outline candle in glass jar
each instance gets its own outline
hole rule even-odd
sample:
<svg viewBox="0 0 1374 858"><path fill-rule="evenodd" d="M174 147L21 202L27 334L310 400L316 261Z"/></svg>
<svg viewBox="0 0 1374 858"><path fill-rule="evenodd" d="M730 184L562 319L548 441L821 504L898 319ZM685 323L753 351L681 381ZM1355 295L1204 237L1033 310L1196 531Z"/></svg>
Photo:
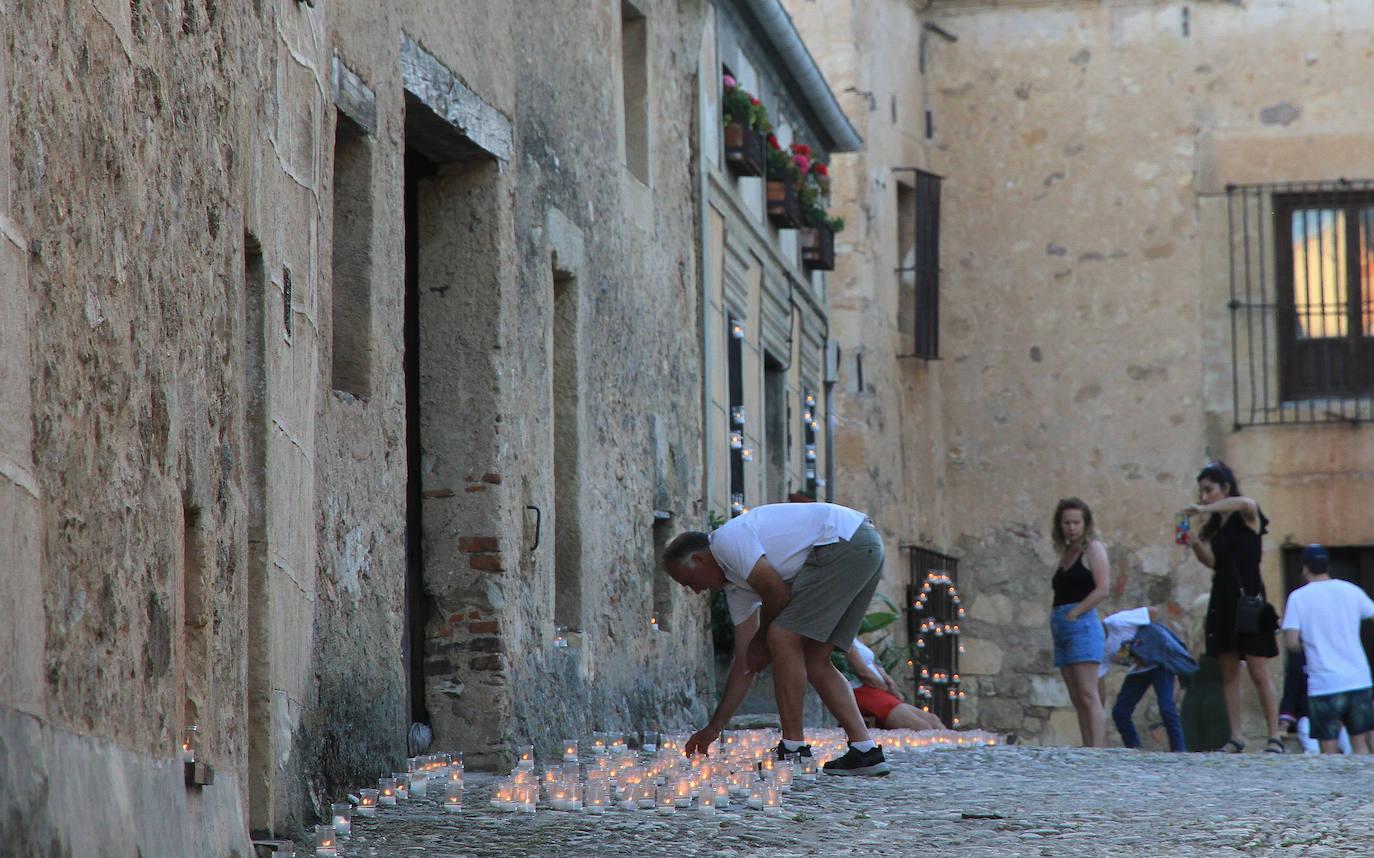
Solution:
<svg viewBox="0 0 1374 858"><path fill-rule="evenodd" d="M375 817L378 801L378 789L363 788L359 792L359 803L356 810L359 815L363 817Z"/></svg>
<svg viewBox="0 0 1374 858"><path fill-rule="evenodd" d="M406 800L410 796L408 772L394 772L393 777L396 783L395 790L396 798L398 802Z"/></svg>
<svg viewBox="0 0 1374 858"><path fill-rule="evenodd" d="M389 777L379 778L378 785L378 804L382 806L393 806L397 804L396 783L396 779Z"/></svg>
<svg viewBox="0 0 1374 858"><path fill-rule="evenodd" d="M584 808L587 813L594 815L602 815L611 802L608 788L606 783L587 783L585 790Z"/></svg>
<svg viewBox="0 0 1374 858"><path fill-rule="evenodd" d="M516 786L516 794L517 810L522 813L534 813L536 808L537 790L537 785L528 784Z"/></svg>
<svg viewBox="0 0 1374 858"><path fill-rule="evenodd" d="M710 786L715 795L715 804L717 808L724 809L728 807L730 803L730 790L728 781L724 779L712 781Z"/></svg>
<svg viewBox="0 0 1374 858"><path fill-rule="evenodd" d="M765 783L761 781L754 781L751 785L749 795L746 801L747 807L758 810L764 806Z"/></svg>
<svg viewBox="0 0 1374 858"><path fill-rule="evenodd" d="M523 745L518 748L517 755L517 767L524 769L532 769L534 766L534 750L532 745Z"/></svg>
<svg viewBox="0 0 1374 858"><path fill-rule="evenodd" d="M655 801L655 784L651 781L647 779L637 785L637 798L638 806L642 809L650 809L654 807Z"/></svg>
<svg viewBox="0 0 1374 858"><path fill-rule="evenodd" d="M698 798L698 811L705 815L710 815L716 813L716 794L713 788L708 784L700 790Z"/></svg>
<svg viewBox="0 0 1374 858"><path fill-rule="evenodd" d="M315 830L315 853L318 858L337 858L337 843L335 831L333 825L316 825Z"/></svg>
<svg viewBox="0 0 1374 858"><path fill-rule="evenodd" d="M461 812L463 803L462 799L463 793L463 785L462 781L455 781L449 780L445 782L444 795L444 803L446 812L453 813Z"/></svg>
<svg viewBox="0 0 1374 858"><path fill-rule="evenodd" d="M428 773L424 771L416 771L409 773L407 795L415 797L423 797L427 795L428 783Z"/></svg>
<svg viewBox="0 0 1374 858"><path fill-rule="evenodd" d="M683 808L690 807L692 800L692 785L689 779L682 776L676 778L673 791L675 806Z"/></svg>
<svg viewBox="0 0 1374 858"><path fill-rule="evenodd" d="M671 814L676 812L676 801L675 790L666 786L661 786L657 788L657 794L655 806L656 810L659 814Z"/></svg>
<svg viewBox="0 0 1374 858"><path fill-rule="evenodd" d="M770 785L765 785L762 798L763 799L762 808L765 813L772 815L782 814L782 810L780 792L776 786Z"/></svg>
<svg viewBox="0 0 1374 858"><path fill-rule="evenodd" d="M515 784L511 779L507 778L498 782L494 788L491 803L499 810L514 810L514 800Z"/></svg>
<svg viewBox="0 0 1374 858"><path fill-rule="evenodd" d="M352 806L346 802L332 803L331 807L332 825L338 837L343 838L351 835L351 824Z"/></svg>
<svg viewBox="0 0 1374 858"><path fill-rule="evenodd" d="M576 762L578 759L578 745L576 739L565 739L562 745L562 759L566 762Z"/></svg>
<svg viewBox="0 0 1374 858"><path fill-rule="evenodd" d="M180 746L182 763L192 763L196 762L197 756L197 748L199 737L199 730L198 726L193 724L187 727L185 734Z"/></svg>

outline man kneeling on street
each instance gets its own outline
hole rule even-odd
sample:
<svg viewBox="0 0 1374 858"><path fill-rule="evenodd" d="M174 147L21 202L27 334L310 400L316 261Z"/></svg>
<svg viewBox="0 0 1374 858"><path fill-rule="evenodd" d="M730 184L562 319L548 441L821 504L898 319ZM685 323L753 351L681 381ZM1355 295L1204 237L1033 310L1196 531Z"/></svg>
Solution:
<svg viewBox="0 0 1374 858"><path fill-rule="evenodd" d="M708 725L693 735L685 747L686 754L706 753L747 693L755 674L771 662L782 736L777 757L812 755L803 734L803 698L808 680L846 733L851 747L845 755L824 765L824 772L835 775L886 775L890 770L881 748L871 740L848 682L830 661L834 647L850 647L880 580L885 552L879 535L866 515L840 505L821 503L788 503L760 506L726 523L710 535L694 531L681 534L668 545L662 561L669 576L695 592L724 590L735 627L735 652L723 695Z"/></svg>

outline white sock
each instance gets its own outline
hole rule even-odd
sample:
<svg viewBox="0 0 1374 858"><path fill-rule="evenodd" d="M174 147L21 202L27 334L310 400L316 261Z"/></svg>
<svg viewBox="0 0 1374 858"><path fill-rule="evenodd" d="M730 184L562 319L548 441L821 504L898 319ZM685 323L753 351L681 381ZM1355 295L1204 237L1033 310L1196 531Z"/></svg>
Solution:
<svg viewBox="0 0 1374 858"><path fill-rule="evenodd" d="M860 752L866 753L872 750L876 747L875 742L870 739L859 742L851 742L849 743L851 747Z"/></svg>
<svg viewBox="0 0 1374 858"><path fill-rule="evenodd" d="M792 752L798 751L804 744L804 741L799 741L783 739L782 744L785 751Z"/></svg>

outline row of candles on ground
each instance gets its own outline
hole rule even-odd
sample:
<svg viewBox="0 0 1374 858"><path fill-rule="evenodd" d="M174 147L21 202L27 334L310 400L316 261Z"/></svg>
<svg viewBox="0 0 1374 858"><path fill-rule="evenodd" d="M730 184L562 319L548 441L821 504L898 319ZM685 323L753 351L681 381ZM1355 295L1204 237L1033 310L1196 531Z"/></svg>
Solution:
<svg viewBox="0 0 1374 858"><path fill-rule="evenodd" d="M444 808L448 813L460 813L463 807L464 766L461 754L434 754L408 759L407 771L380 778L377 787L361 789L351 803L332 803L331 808L331 823L318 825L315 829L315 853L318 858L335 858L338 853L338 841L351 835L353 815L374 818L379 807L394 806L407 799L425 797L433 790L442 796Z"/></svg>
<svg viewBox="0 0 1374 858"><path fill-rule="evenodd" d="M573 762L547 768L542 785L544 799L551 810L604 814L610 808L625 810L653 810L663 815L695 807L698 813L709 814L729 808L732 799L742 800L746 807L772 814L782 813L782 796L798 777L816 777L815 762L798 767L792 761L769 761L757 768L735 770L725 763L710 763L699 757L692 761L669 766L665 772L661 766L632 764L622 768L615 765L587 767L584 781L581 763ZM516 769L494 787L491 805L502 811L534 813L542 789L533 769Z"/></svg>
<svg viewBox="0 0 1374 858"><path fill-rule="evenodd" d="M546 767L541 789L547 808L601 815L609 809L654 810L663 815L694 807L698 813L709 814L732 807L732 802L770 814L782 813L782 797L798 779L815 779L819 761L842 755L848 740L841 729L812 730L808 737L813 756L778 760L774 757L780 734L772 730L723 731L710 756L683 757L688 734L665 734L648 729L641 734L639 752L633 752L625 738L596 732L588 744L569 739L562 744L562 763ZM409 759L407 771L380 778L376 788L362 789L352 803L334 803L331 808L332 824L315 826L316 858L337 858L339 840L351 834L352 816L375 817L379 808L436 793L448 813L463 812L464 765L461 754L438 754ZM533 813L540 801L541 783L536 773L533 745L518 747L516 768L493 788L491 805L501 811ZM888 752L997 745L996 735L982 731L876 731L872 737ZM580 747L589 749L591 757L584 762Z"/></svg>

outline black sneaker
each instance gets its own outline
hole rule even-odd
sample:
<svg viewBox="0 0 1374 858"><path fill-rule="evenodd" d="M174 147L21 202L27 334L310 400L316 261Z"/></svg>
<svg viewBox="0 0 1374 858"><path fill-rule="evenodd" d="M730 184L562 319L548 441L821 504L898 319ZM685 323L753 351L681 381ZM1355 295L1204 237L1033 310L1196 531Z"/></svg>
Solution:
<svg viewBox="0 0 1374 858"><path fill-rule="evenodd" d="M776 759L780 761L785 760L789 757L812 758L811 748L809 744L802 744L797 750L793 751L787 750L785 745L780 741L775 750Z"/></svg>
<svg viewBox="0 0 1374 858"><path fill-rule="evenodd" d="M826 762L823 766L823 770L826 774L844 776L883 776L889 774L891 770L885 759L881 746L877 746L866 752L859 751L851 746L842 757Z"/></svg>

